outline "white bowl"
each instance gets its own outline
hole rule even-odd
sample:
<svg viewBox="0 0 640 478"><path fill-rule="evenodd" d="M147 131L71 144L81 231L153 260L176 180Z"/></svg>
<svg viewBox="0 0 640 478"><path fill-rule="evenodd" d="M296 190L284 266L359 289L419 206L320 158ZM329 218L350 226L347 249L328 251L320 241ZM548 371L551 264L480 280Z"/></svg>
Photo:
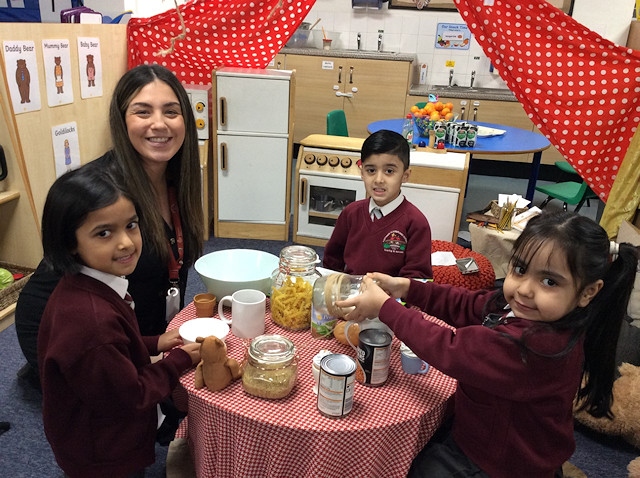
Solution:
<svg viewBox="0 0 640 478"><path fill-rule="evenodd" d="M194 343L197 337L202 337L215 336L223 340L225 339L229 332L229 325L219 319L213 318L197 318L188 321L182 324L179 329L179 333L185 344Z"/></svg>
<svg viewBox="0 0 640 478"><path fill-rule="evenodd" d="M194 267L209 292L215 294L219 301L224 297L232 294L238 290L245 289L257 289L270 296L271 290L271 279L273 271L279 267L279 257L263 251L248 249L229 249L214 252L204 255L196 261Z"/></svg>

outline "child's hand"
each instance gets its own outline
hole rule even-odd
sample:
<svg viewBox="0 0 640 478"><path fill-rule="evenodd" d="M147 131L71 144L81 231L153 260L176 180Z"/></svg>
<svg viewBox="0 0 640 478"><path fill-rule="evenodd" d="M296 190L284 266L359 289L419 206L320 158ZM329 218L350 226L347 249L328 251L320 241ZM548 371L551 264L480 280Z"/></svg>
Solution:
<svg viewBox="0 0 640 478"><path fill-rule="evenodd" d="M411 279L402 277L394 277L380 273L368 273L367 276L372 279L385 291L394 298L404 298L408 293Z"/></svg>
<svg viewBox="0 0 640 478"><path fill-rule="evenodd" d="M158 351L163 352L167 351L179 345L183 345L183 341L179 334L179 329L174 329L166 332L159 336L158 345Z"/></svg>
<svg viewBox="0 0 640 478"><path fill-rule="evenodd" d="M193 366L199 363L201 359L200 351L201 343L192 343L188 344L182 346L181 349L188 353L190 355Z"/></svg>
<svg viewBox="0 0 640 478"><path fill-rule="evenodd" d="M355 307L355 309L346 316L345 319L360 323L363 319L378 317L380 309L385 301L389 299L389 295L376 284L368 274L363 279L361 287L361 293L355 297L341 301L336 301L335 306L343 308Z"/></svg>

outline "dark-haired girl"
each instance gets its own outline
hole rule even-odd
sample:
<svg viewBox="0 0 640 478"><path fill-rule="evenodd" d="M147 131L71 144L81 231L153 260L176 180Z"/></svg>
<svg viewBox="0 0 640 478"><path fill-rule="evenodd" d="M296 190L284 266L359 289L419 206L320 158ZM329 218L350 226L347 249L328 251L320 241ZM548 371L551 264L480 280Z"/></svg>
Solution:
<svg viewBox="0 0 640 478"><path fill-rule="evenodd" d="M574 401L595 416L611 415L612 387L615 375L615 352L620 328L633 285L639 254L638 247L610 242L604 229L592 220L574 213L545 213L531 220L516 242L502 290L476 291L372 273L364 281L365 290L360 296L335 304L342 307L357 306L347 318L358 321L377 316L422 359L458 381L451 431L444 430L414 459L409 477L553 477L574 451L573 416ZM453 326L455 330L425 320L419 311L404 307L386 293L395 298L401 298Z"/></svg>

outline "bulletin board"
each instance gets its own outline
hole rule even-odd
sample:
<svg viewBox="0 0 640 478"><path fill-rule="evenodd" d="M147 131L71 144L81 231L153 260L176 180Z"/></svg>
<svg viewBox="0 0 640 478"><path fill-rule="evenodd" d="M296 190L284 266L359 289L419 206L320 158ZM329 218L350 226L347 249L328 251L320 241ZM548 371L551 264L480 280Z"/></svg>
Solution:
<svg viewBox="0 0 640 478"><path fill-rule="evenodd" d="M31 103L16 102L17 62L13 58L7 65L5 47L0 58L0 65L3 80L0 85L2 145L7 156L10 179L2 183L2 187L21 191L18 206L2 205L3 230L0 230L0 260L14 257L13 262L29 265L38 264L42 251L37 249L42 211L48 190L57 176L56 157L61 158L60 163L84 164L102 155L110 148L111 142L108 121L108 110L113 89L127 67L126 25L30 23L3 23L0 32L0 44L33 45L30 60L30 97L38 91L40 105L29 110ZM83 88L89 88L91 77L87 78L86 56L81 42L88 42L89 47L98 42L101 59L99 70L101 95L83 95ZM64 84L55 81L57 70L52 58L48 57L43 43L63 43L68 45L68 54L62 64L64 71ZM53 150L57 133L68 135L69 142L63 142L60 151ZM20 214L13 214L10 226L5 219L13 206L20 210ZM24 233L29 235L28 241L34 241L32 231L34 224L36 229L35 245L26 246ZM71 99L59 100L71 92ZM29 205L26 216L23 212L25 205ZM26 110L17 112L21 105Z"/></svg>

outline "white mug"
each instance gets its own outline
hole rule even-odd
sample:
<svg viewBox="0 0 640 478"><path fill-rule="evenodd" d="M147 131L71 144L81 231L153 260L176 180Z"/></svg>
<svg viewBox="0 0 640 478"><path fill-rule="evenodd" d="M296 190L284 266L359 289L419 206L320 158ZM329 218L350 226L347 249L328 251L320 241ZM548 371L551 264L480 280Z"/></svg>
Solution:
<svg viewBox="0 0 640 478"><path fill-rule="evenodd" d="M262 291L250 289L242 289L234 293L230 296L226 296L221 299L218 304L218 312L220 319L230 325L232 333L239 338L254 338L265 333L266 296ZM226 319L223 314L223 307L226 302L231 308L232 319Z"/></svg>

